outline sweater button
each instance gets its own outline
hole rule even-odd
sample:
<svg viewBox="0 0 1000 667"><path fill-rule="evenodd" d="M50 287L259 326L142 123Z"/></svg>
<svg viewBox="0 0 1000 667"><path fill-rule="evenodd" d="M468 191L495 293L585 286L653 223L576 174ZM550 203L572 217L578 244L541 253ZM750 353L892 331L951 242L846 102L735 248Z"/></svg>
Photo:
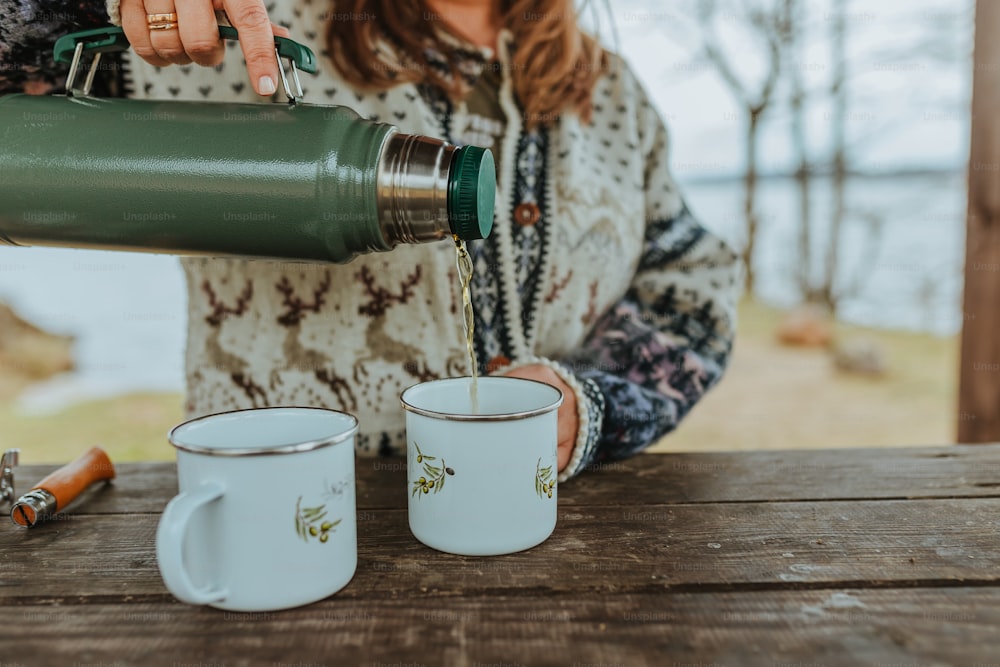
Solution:
<svg viewBox="0 0 1000 667"><path fill-rule="evenodd" d="M518 205L514 211L514 218L516 223L522 226L530 226L534 225L539 221L541 213L539 207L534 202L526 202Z"/></svg>

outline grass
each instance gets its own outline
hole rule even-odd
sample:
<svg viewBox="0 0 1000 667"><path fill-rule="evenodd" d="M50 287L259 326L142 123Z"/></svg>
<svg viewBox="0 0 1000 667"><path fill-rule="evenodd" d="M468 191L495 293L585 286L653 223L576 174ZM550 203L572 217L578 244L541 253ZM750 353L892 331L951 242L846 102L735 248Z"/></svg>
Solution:
<svg viewBox="0 0 1000 667"><path fill-rule="evenodd" d="M782 311L749 300L741 304L739 330L732 361L725 377L693 411L675 432L662 439L651 451L690 451L932 445L954 442L957 428L958 336L940 337L927 334L870 329L838 323L834 337L840 340L863 337L880 344L887 354L890 370L882 379L847 375L836 370L827 350L790 348L778 345L774 333L783 316Z"/></svg>
<svg viewBox="0 0 1000 667"><path fill-rule="evenodd" d="M175 460L174 449L167 443L166 432L182 420L182 395L178 393L141 393L77 404L52 414L20 414L10 402L0 405L0 432L3 436L0 448L17 447L21 449L20 461L24 465L47 462L65 462L73 459L90 447L99 446L106 450L113 462L147 460Z"/></svg>
<svg viewBox="0 0 1000 667"><path fill-rule="evenodd" d="M690 451L928 445L954 442L957 411L958 338L837 325L838 338L864 336L879 342L888 352L890 372L882 379L847 376L834 370L828 351L780 347L773 336L783 312L755 302L742 303L738 337L731 365L723 381L699 404L677 430L653 447L652 451ZM0 447L21 447L23 464L68 461L95 444L104 447L114 461L174 460L174 453L165 438L168 429L182 420L182 395L144 393L79 404L54 414L36 415L20 414L11 403L0 404Z"/></svg>

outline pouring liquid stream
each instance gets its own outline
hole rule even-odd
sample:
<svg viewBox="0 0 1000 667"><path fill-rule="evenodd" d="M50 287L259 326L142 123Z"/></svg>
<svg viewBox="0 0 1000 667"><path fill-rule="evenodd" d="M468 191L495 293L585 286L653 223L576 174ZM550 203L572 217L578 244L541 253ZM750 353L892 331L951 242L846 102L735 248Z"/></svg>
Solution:
<svg viewBox="0 0 1000 667"><path fill-rule="evenodd" d="M471 298L470 286L473 270L473 264L464 241L459 239L456 234L455 238L457 257L457 267L462 293L463 319L466 345L471 373L470 396L472 414L479 414L478 387L478 364L474 344L474 313Z"/></svg>

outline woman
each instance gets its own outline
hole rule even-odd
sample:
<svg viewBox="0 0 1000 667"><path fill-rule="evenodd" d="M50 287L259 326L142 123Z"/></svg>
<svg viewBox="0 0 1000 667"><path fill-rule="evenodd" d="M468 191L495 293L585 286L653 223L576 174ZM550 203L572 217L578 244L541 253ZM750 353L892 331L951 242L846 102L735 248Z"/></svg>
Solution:
<svg viewBox="0 0 1000 667"><path fill-rule="evenodd" d="M293 0L264 7L260 0L123 0L119 8L111 1L108 12L122 23L134 47L129 74L134 97L249 102L274 93L278 79L270 48L271 20L324 57L321 73L304 81L307 102L350 106L366 117L396 124L402 131L491 147L498 158L498 199L493 235L470 245L476 271L473 283L477 354L484 371L533 378L561 388L566 398L559 415L559 465L561 481L596 463L630 456L667 434L721 376L732 347L738 266L733 252L694 221L668 171L666 128L628 67L578 28L571 0L358 0L327 5L317 0ZM362 425L361 452L405 453L403 416L397 401L400 390L420 380L468 372L457 300L454 247L441 242L364 256L347 265L324 266L224 259L183 259L188 286L187 413L195 415L237 408L290 403L328 406L357 414ZM224 9L241 34L252 89L240 63L217 41L215 9Z"/></svg>

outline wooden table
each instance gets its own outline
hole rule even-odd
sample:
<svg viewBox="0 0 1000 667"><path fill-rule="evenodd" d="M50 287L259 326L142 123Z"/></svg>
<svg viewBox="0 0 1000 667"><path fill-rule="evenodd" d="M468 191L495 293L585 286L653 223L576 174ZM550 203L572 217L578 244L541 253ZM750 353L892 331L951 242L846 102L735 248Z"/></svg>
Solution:
<svg viewBox="0 0 1000 667"><path fill-rule="evenodd" d="M93 492L61 519L30 530L0 527L0 665L256 665L477 666L604 666L882 665L998 665L1000 653L1000 445L919 449L648 455L594 469L559 488L559 524L550 540L529 552L494 558L466 558L434 552L414 540L407 527L404 461L358 460L359 562L355 579L336 596L307 607L278 613L241 614L179 604L164 588L154 558L154 534L161 509L177 488L173 464L121 464L116 484ZM17 470L20 493L52 466L27 466Z"/></svg>

